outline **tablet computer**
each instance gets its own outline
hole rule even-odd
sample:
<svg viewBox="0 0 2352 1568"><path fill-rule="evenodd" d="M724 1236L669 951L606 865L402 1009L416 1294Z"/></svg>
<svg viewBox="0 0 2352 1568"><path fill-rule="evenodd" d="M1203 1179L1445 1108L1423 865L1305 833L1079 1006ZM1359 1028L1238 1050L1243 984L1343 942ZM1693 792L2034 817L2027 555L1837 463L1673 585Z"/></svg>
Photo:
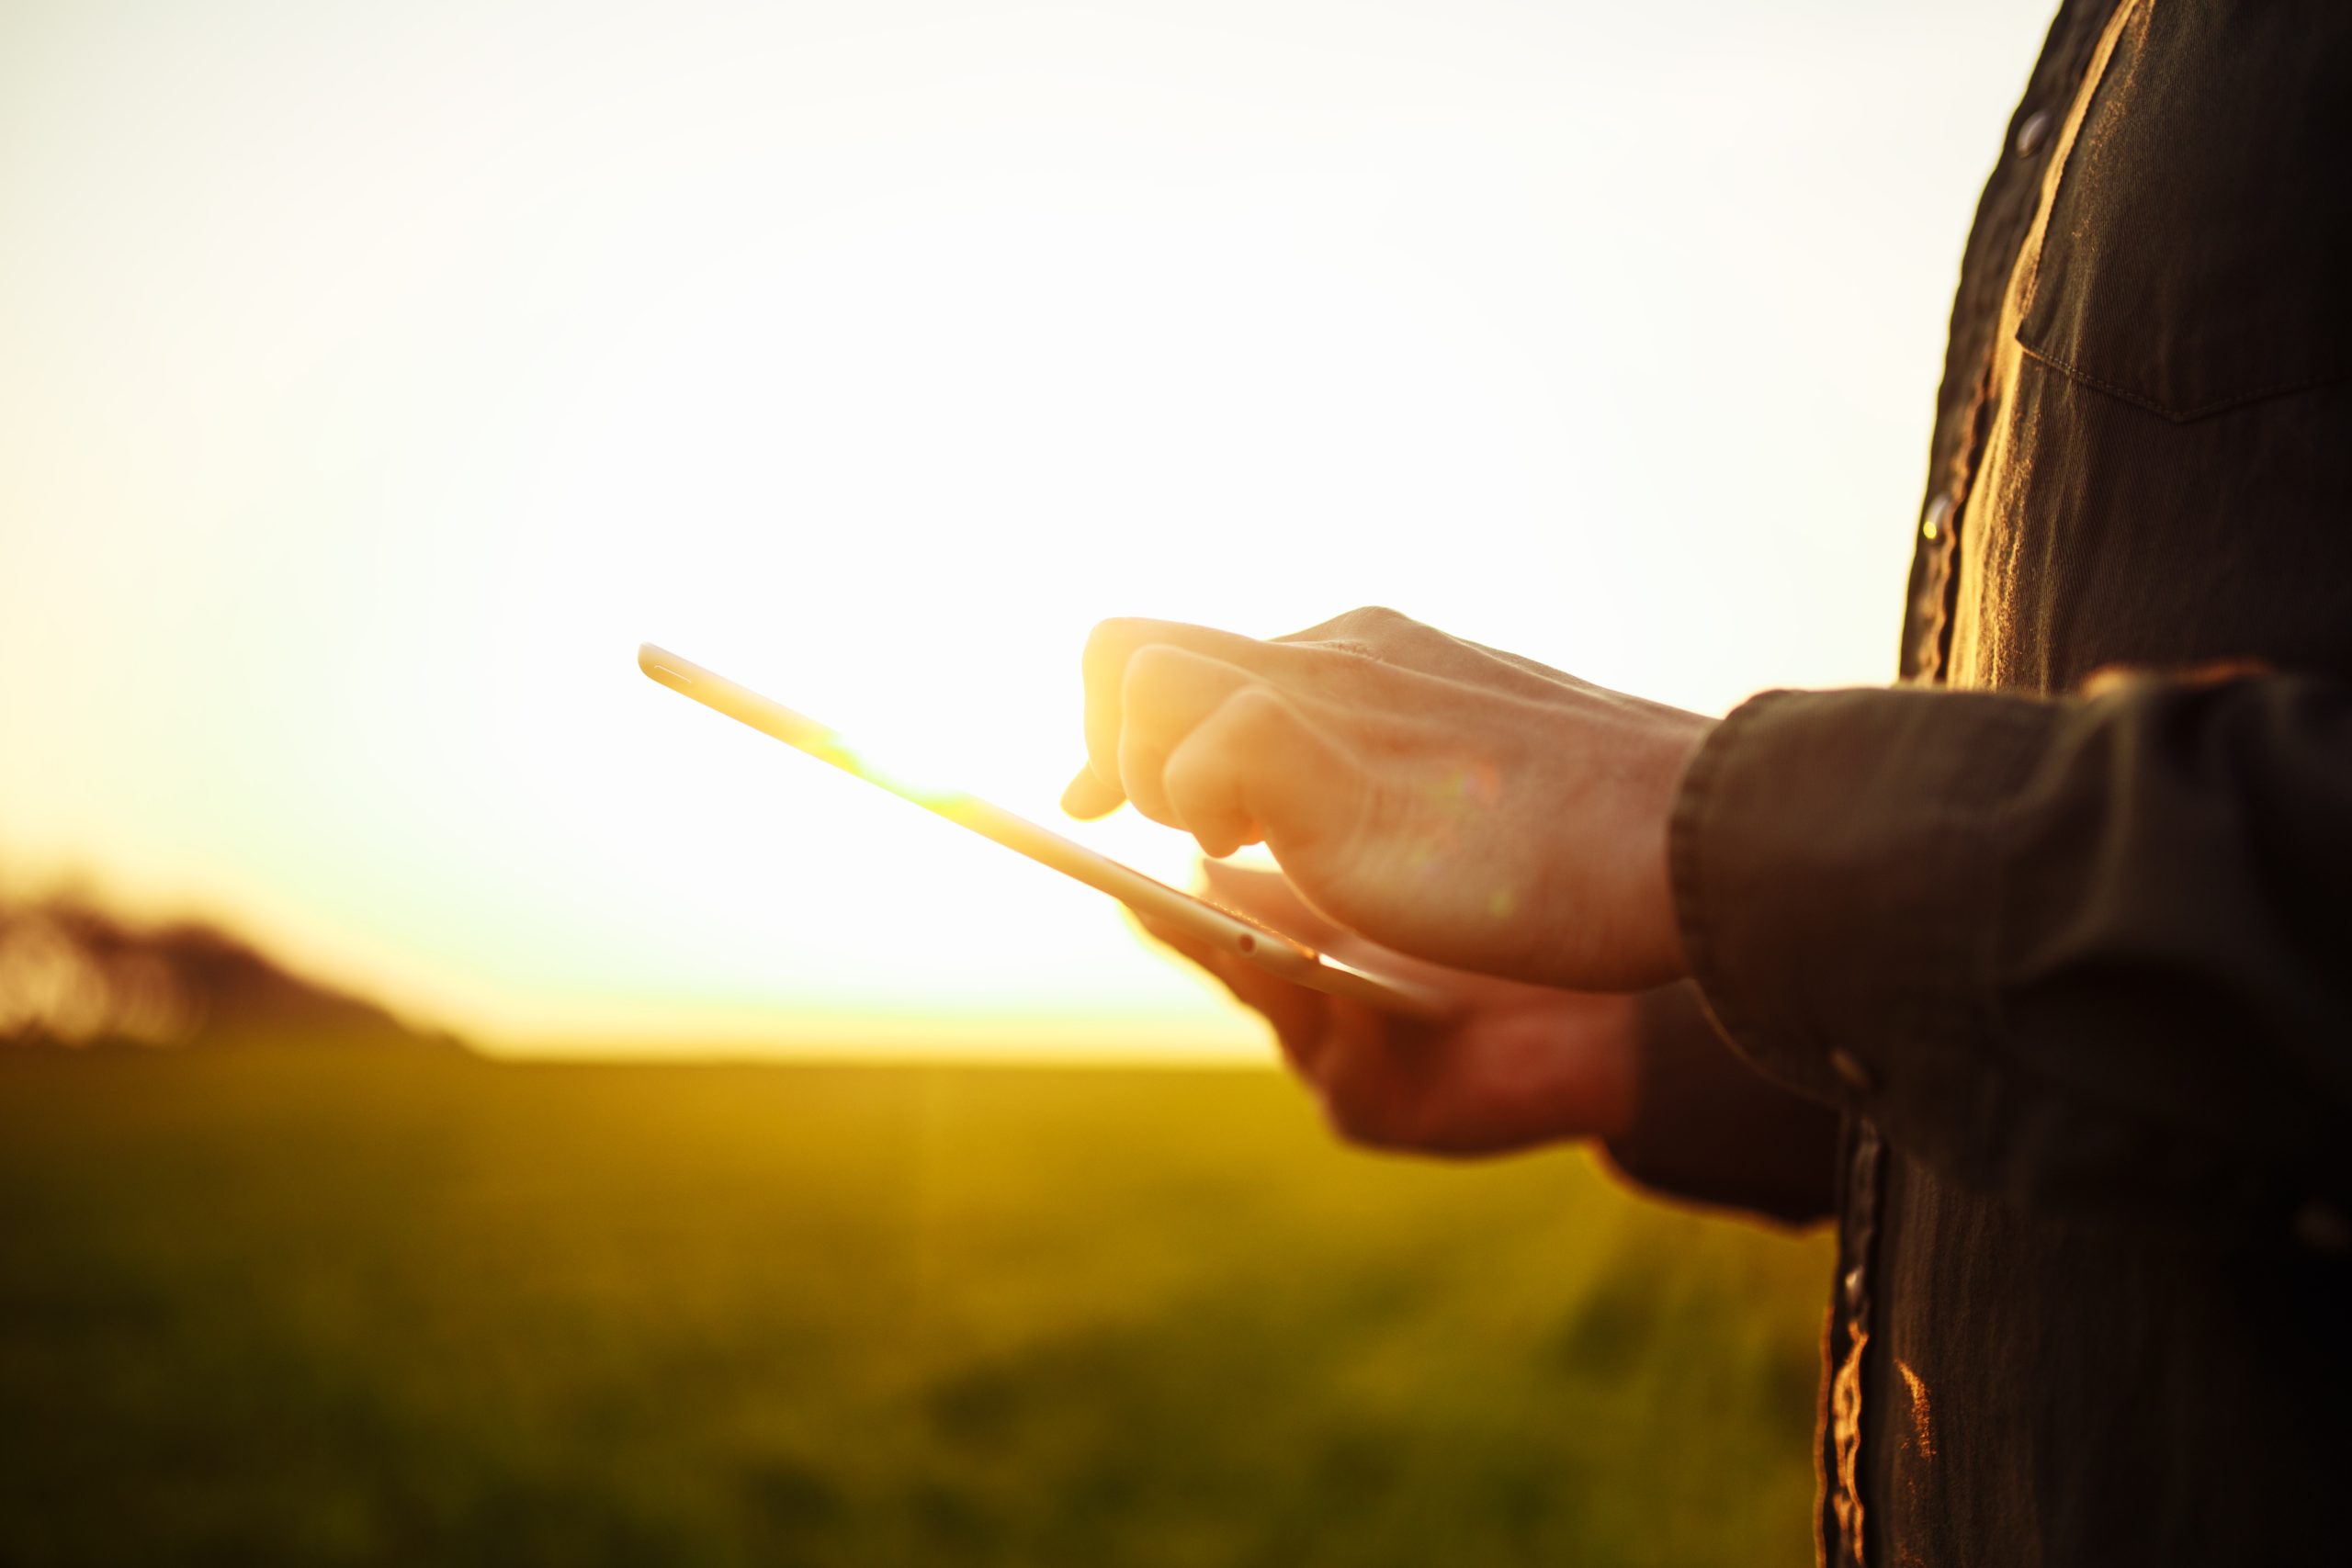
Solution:
<svg viewBox="0 0 2352 1568"><path fill-rule="evenodd" d="M865 760L833 729L649 642L639 649L639 669L658 683L1109 896L1141 914L1201 939L1298 985L1430 1021L1450 1011L1445 998L1427 987L1360 970L1241 913L1170 886L1124 863L968 794L899 780Z"/></svg>

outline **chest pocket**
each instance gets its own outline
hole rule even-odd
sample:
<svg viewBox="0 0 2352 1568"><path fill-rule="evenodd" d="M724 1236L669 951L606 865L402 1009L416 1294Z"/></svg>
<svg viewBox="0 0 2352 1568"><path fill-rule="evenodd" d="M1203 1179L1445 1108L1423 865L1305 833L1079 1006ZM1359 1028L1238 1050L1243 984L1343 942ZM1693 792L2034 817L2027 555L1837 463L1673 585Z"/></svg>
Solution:
<svg viewBox="0 0 2352 1568"><path fill-rule="evenodd" d="M2178 423L2352 376L2352 6L2334 0L2143 0L2119 37L2066 157L2017 335L2023 351L2055 370Z"/></svg>

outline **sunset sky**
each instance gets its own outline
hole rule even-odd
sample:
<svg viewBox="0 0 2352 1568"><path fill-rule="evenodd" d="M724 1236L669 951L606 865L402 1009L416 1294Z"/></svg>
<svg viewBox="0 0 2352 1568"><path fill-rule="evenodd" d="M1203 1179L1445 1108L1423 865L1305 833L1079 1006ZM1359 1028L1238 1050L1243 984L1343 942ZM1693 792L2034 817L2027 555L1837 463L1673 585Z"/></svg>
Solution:
<svg viewBox="0 0 2352 1568"><path fill-rule="evenodd" d="M139 913L220 918L315 973L507 1050L1260 1051L1256 1028L1140 943L1103 899L657 689L633 662L649 637L1045 821L1079 754L1077 653L1097 617L1146 613L1272 635L1373 602L1644 694L1717 712L1760 686L1881 682L1890 671L1949 298L1969 216L2047 17L2047 0L1938 5L1109 4L122 5L16 0L0 12L0 886L26 893L74 877ZM1072 833L1182 882L1185 842L1125 817Z"/></svg>

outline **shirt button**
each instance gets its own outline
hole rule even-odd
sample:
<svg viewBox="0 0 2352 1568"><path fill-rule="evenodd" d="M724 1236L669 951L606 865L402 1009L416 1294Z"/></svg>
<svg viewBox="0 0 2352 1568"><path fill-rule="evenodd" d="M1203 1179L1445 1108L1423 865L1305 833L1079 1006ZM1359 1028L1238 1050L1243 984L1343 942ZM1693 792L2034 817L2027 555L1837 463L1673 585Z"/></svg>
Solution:
<svg viewBox="0 0 2352 1568"><path fill-rule="evenodd" d="M2293 1231L2298 1240L2312 1251L2332 1256L2341 1255L2352 1249L2352 1220L2343 1210L2324 1201L2313 1200L2303 1204L2296 1213L2292 1221Z"/></svg>
<svg viewBox="0 0 2352 1568"><path fill-rule="evenodd" d="M2046 108L2030 114L2018 127L2014 144L2017 154L2022 158L2031 158L2045 145L2051 129L2052 116Z"/></svg>
<svg viewBox="0 0 2352 1568"><path fill-rule="evenodd" d="M1856 1091L1866 1093L1871 1089L1873 1080L1867 1067L1853 1055L1842 1049L1836 1049L1829 1053L1827 1058L1828 1065L1837 1076Z"/></svg>
<svg viewBox="0 0 2352 1568"><path fill-rule="evenodd" d="M1939 538L1949 520L1952 508L1952 502L1949 495L1939 494L1930 502L1920 525L1921 536L1928 541L1933 542Z"/></svg>

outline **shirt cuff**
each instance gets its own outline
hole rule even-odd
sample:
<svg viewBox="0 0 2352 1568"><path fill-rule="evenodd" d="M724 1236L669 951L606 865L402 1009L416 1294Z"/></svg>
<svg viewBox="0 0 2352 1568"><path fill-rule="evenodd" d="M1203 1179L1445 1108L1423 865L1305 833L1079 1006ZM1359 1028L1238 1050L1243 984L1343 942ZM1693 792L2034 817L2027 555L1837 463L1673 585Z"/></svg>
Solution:
<svg viewBox="0 0 2352 1568"><path fill-rule="evenodd" d="M1760 1069L1799 1091L1865 1115L1898 1067L1906 1092L1967 1091L1964 1057L1989 996L1997 810L2047 739L2054 706L2012 696L1897 688L1764 694L1740 705L1711 735L1687 771L1671 818L1669 856L1677 919L1693 979L1719 1027Z"/></svg>
<svg viewBox="0 0 2352 1568"><path fill-rule="evenodd" d="M1610 1160L1623 1176L1647 1190L1674 1199L1743 1211L1799 1226L1828 1217L1835 1206L1841 1119L1831 1110L1770 1081L1740 1057L1708 1021L1691 987L1674 984L1640 998L1636 1031L1634 1115L1630 1128L1603 1145Z"/></svg>

